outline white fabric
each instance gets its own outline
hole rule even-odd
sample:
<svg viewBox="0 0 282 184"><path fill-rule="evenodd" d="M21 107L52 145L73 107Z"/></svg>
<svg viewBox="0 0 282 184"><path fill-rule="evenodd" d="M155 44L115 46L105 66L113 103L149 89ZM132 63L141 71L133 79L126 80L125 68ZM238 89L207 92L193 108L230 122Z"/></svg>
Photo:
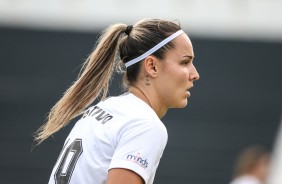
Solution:
<svg viewBox="0 0 282 184"><path fill-rule="evenodd" d="M48 184L56 184L56 175L65 179L69 178L69 184L105 184L109 168L125 168L133 171L140 175L144 180L146 184L152 184L154 179L155 173L167 141L167 132L165 127L153 110L143 101L130 93L116 97L109 98L88 109L82 117L76 124L67 138L62 152L59 157L57 162L54 167ZM74 140L76 140L76 147L71 150L68 154L64 154L70 145L74 145ZM70 177L59 175L68 173L66 171L73 169L73 171ZM63 158L66 158L67 164L61 164L62 170L58 169ZM82 152L80 155L76 151L80 150L80 142L82 146ZM74 158L76 154L79 155L76 163ZM69 163L75 163L73 166Z"/></svg>
<svg viewBox="0 0 282 184"><path fill-rule="evenodd" d="M253 176L249 175L245 175L235 178L233 181L232 180L230 184L262 184L262 182L260 180Z"/></svg>
<svg viewBox="0 0 282 184"><path fill-rule="evenodd" d="M184 33L183 30L180 30L176 32L165 39L149 50L140 56L136 58L125 63L125 66L128 67L144 59L148 56L152 54L166 44L181 34Z"/></svg>

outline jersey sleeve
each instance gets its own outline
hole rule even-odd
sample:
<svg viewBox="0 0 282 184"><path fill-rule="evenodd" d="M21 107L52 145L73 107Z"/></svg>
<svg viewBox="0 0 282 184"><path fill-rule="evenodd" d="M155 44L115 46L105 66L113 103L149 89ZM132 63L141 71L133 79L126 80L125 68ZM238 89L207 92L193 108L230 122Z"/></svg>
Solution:
<svg viewBox="0 0 282 184"><path fill-rule="evenodd" d="M160 122L146 122L139 121L137 122L132 122L128 125L124 127L119 131L116 142L116 148L112 159L110 164L109 169L116 168L123 168L128 169L133 171L139 175L143 178L146 184L150 183L153 179L161 157L167 142L167 132L165 126Z"/></svg>

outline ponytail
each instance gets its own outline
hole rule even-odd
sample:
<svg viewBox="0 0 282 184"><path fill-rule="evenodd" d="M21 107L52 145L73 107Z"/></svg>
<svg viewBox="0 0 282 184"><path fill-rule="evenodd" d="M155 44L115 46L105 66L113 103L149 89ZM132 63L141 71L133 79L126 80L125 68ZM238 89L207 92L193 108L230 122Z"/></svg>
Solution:
<svg viewBox="0 0 282 184"><path fill-rule="evenodd" d="M117 51L118 46L121 39L121 34L125 32L126 26L125 24L116 24L109 27L100 37L98 41L96 48L86 60L77 79L67 90L64 94L62 98L56 103L49 113L47 121L38 129L35 136L35 140L39 144L52 135L68 124L68 122L79 115L101 94L103 99L105 98L108 92L109 85L112 74L114 69Z"/></svg>

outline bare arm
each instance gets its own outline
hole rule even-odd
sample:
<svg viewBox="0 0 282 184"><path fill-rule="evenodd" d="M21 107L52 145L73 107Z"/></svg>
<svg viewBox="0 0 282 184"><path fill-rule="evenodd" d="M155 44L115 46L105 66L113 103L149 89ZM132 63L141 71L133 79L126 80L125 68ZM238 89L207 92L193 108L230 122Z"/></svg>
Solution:
<svg viewBox="0 0 282 184"><path fill-rule="evenodd" d="M130 170L121 168L113 168L115 169L110 169L108 173L107 184L145 184L141 176L140 176L136 173Z"/></svg>

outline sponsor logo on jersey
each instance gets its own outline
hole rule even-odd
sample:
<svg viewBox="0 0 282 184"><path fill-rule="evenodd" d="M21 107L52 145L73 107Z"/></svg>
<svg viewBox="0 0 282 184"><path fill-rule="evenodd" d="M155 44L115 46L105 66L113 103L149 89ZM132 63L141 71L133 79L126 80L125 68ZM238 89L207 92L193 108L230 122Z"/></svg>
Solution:
<svg viewBox="0 0 282 184"><path fill-rule="evenodd" d="M125 160L131 161L138 164L139 165L144 168L147 168L148 166L148 164L147 159L145 159L140 156L140 153L136 153L138 154L133 155L135 154L131 154L127 155L127 159Z"/></svg>
<svg viewBox="0 0 282 184"><path fill-rule="evenodd" d="M95 117L96 120L102 122L100 123L104 124L113 118L113 116L101 108L97 106L95 106L91 109L89 109L83 114L82 119L88 116Z"/></svg>

